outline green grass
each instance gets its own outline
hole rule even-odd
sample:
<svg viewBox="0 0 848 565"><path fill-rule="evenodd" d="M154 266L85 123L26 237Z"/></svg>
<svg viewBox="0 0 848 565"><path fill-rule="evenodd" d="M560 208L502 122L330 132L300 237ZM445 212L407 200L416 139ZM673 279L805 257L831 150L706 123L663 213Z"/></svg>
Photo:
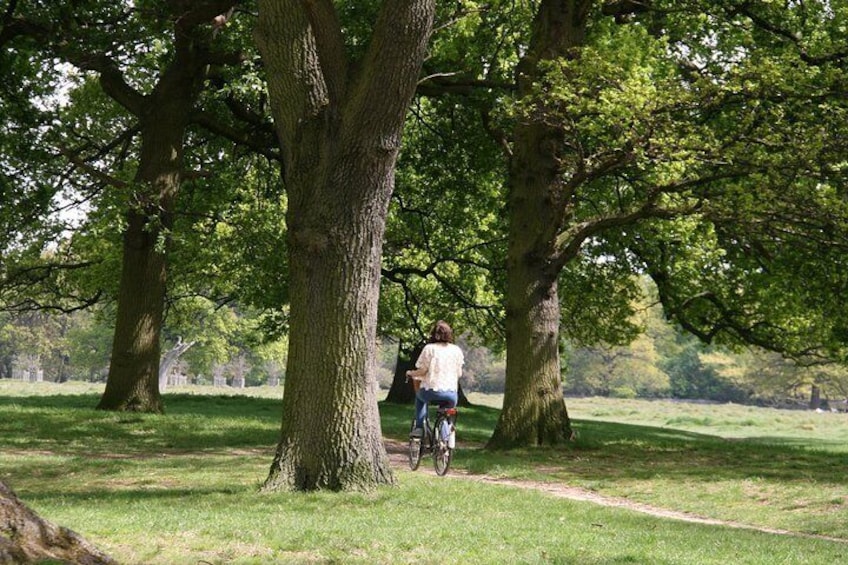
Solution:
<svg viewBox="0 0 848 565"><path fill-rule="evenodd" d="M221 395L219 389L178 389L167 395L164 417L93 411L102 385L0 383L0 477L44 517L80 532L123 563L166 564L229 563L578 563L582 564L833 563L848 559L848 544L662 519L624 509L567 500L535 491L474 480L482 475L576 485L600 494L718 519L848 539L848 499L845 487L848 459L843 440L848 416L721 406L595 399L568 401L579 439L573 446L490 453L481 448L496 423L498 408L481 406L461 410L456 468L462 472L440 479L427 473L398 470L398 486L369 493L262 494L258 488L271 462L280 420L280 389L246 389L245 394ZM384 434L402 441L411 415L411 407L382 404Z"/></svg>

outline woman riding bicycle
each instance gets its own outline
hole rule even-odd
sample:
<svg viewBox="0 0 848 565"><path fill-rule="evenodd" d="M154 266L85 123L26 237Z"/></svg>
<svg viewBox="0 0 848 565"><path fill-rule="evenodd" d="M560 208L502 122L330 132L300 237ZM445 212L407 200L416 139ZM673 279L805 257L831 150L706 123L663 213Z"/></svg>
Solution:
<svg viewBox="0 0 848 565"><path fill-rule="evenodd" d="M464 356L461 349L453 343L453 331L445 321L440 320L433 326L428 344L424 347L416 363L416 369L407 371L406 376L422 382L416 394L415 407L415 424L410 437L423 437L423 424L427 416L429 402L437 402L441 407L452 408L456 406L458 399L458 380L461 375L464 362Z"/></svg>

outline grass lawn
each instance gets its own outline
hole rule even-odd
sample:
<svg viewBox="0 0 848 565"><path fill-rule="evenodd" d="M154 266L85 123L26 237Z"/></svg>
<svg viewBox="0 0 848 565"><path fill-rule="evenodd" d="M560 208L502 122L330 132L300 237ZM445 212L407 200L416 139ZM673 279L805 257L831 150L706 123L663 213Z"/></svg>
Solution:
<svg viewBox="0 0 848 565"><path fill-rule="evenodd" d="M569 484L603 495L710 518L848 539L848 492L846 488L848 416L739 407L597 399L568 400L579 440L569 447L490 454L481 448L497 420L498 408L480 405L461 411L455 473L439 479L430 472L397 470L398 486L367 493L262 494L258 490L272 459L280 418L280 389L257 388L222 396L221 389L181 388L167 393L165 416L105 413L93 410L103 385L2 382L0 386L0 477L43 517L76 530L123 563L153 564L244 563L575 563L584 564L835 563L848 561L848 543L668 520L629 510L558 498L542 492L472 480L482 476ZM385 435L403 440L412 407L381 405Z"/></svg>

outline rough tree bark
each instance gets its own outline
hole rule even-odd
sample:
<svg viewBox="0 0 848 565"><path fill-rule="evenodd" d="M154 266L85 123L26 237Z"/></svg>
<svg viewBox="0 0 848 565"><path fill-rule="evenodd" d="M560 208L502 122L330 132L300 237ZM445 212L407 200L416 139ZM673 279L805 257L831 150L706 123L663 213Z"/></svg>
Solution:
<svg viewBox="0 0 848 565"><path fill-rule="evenodd" d="M290 276L290 340L280 439L265 490L365 490L394 481L381 435L376 393L376 321L383 233L405 113L414 92L433 21L435 0L391 0L383 3L365 57L354 64L348 59L342 33L332 1L260 1L256 37L266 68L275 123L284 157Z"/></svg>
<svg viewBox="0 0 848 565"><path fill-rule="evenodd" d="M507 350L505 389L503 408L488 446L492 448L504 448L562 443L571 436L570 424L562 391L559 351L560 308L557 291L556 274L549 273L543 262L537 259L534 264L532 259L519 250L521 245L510 245L507 270L509 290L506 301L506 328ZM526 242L528 233L521 239Z"/></svg>
<svg viewBox="0 0 848 565"><path fill-rule="evenodd" d="M510 163L509 232L507 267L506 326L507 352L505 394L502 412L488 447L499 448L563 443L571 437L570 423L562 393L559 352L559 331L560 317L557 281L563 262L557 239L566 217L568 188L561 171L562 136L555 127L529 120L519 122L514 131L513 155ZM570 50L583 44L591 0L543 0L535 19L530 48L517 67L517 84L519 97L531 96L534 85L540 76L540 63L569 55Z"/></svg>
<svg viewBox="0 0 848 565"><path fill-rule="evenodd" d="M0 481L0 564L14 564L52 562L85 565L115 565L115 561L73 531L53 524L41 518L24 504L7 485Z"/></svg>

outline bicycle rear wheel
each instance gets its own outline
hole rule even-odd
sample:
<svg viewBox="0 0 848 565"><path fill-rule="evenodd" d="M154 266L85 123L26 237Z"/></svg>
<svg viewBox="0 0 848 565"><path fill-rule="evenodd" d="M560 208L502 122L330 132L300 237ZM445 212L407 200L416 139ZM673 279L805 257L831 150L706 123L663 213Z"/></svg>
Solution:
<svg viewBox="0 0 848 565"><path fill-rule="evenodd" d="M435 470L438 476L443 476L448 472L452 457L453 450L449 445L449 438L443 434L442 425L443 420L436 421L435 432L435 437L433 453ZM448 420L448 426L450 425Z"/></svg>

